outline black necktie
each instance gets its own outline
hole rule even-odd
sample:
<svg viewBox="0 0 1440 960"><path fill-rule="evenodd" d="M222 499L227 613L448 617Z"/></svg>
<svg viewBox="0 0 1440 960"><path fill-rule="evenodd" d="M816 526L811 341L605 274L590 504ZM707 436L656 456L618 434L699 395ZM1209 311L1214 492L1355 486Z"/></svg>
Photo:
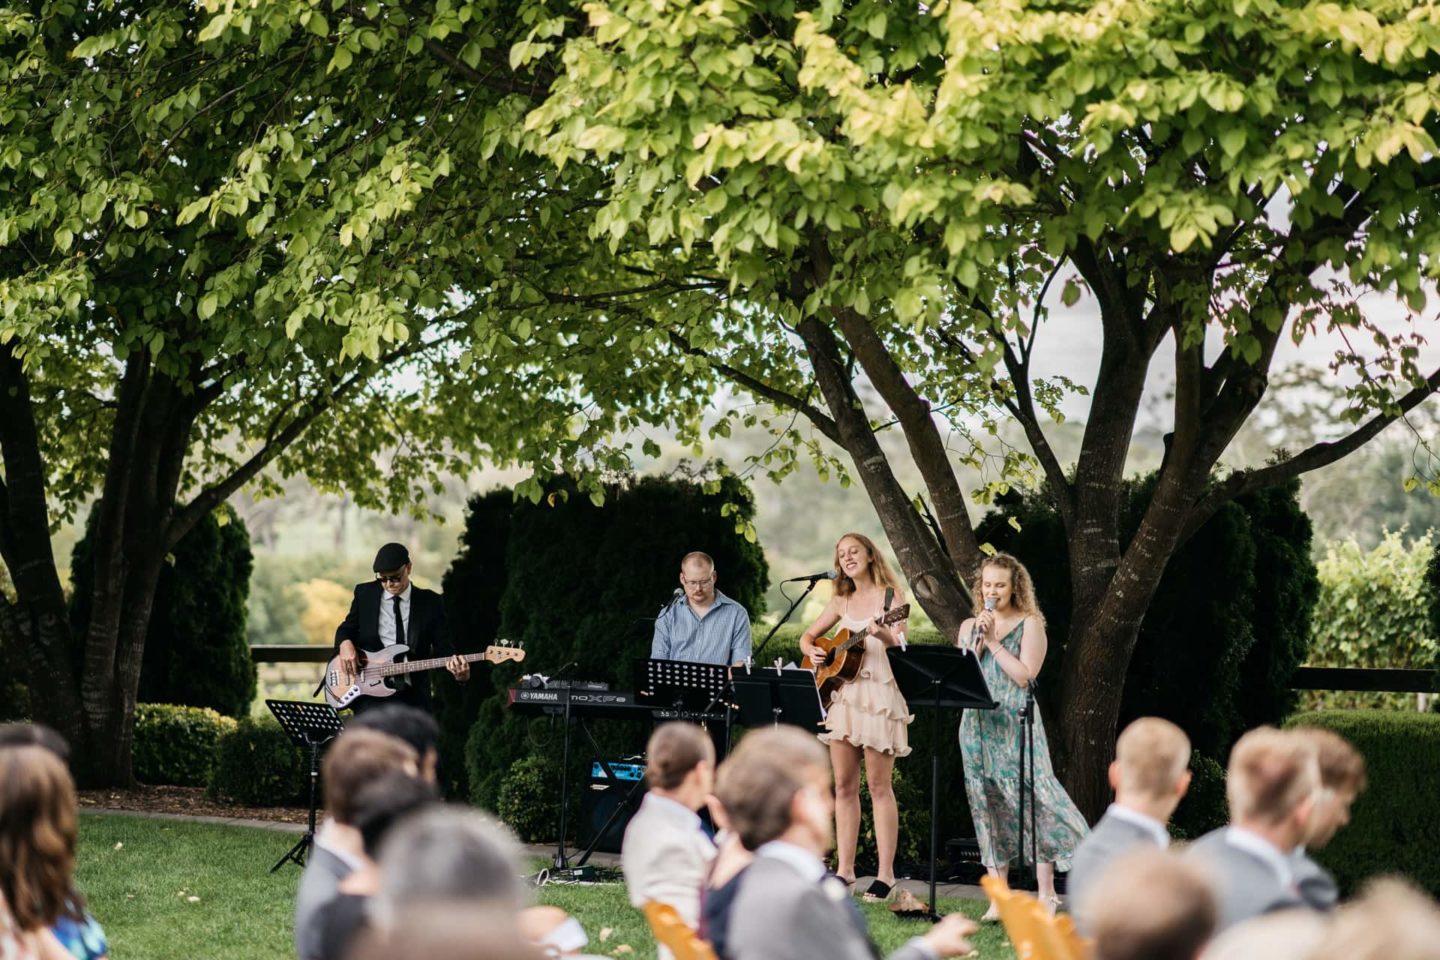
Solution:
<svg viewBox="0 0 1440 960"><path fill-rule="evenodd" d="M396 595L393 599L393 605L395 621L395 643L404 645L406 641L404 621L401 609L401 597Z"/></svg>

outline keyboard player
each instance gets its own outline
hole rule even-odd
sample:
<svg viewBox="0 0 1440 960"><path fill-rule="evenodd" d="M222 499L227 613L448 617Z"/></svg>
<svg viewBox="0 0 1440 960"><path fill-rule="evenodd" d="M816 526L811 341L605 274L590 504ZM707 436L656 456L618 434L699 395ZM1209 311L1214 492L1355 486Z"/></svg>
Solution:
<svg viewBox="0 0 1440 960"><path fill-rule="evenodd" d="M730 665L742 664L750 658L752 649L750 619L746 608L717 590L717 573L713 559L704 552L687 553L681 562L679 580L682 589L655 621L650 658Z"/></svg>

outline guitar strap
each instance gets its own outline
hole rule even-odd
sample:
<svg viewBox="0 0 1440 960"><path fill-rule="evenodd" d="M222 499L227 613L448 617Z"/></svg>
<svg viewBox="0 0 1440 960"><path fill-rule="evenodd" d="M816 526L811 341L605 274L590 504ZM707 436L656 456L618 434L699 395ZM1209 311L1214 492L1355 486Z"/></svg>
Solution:
<svg viewBox="0 0 1440 960"><path fill-rule="evenodd" d="M883 608L882 613L887 613L890 611L895 592L893 587L887 587L884 596Z"/></svg>

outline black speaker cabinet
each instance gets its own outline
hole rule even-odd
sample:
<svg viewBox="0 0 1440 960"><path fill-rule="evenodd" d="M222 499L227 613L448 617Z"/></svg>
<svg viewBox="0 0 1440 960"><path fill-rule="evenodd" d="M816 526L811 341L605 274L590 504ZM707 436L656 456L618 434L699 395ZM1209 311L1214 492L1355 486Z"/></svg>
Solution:
<svg viewBox="0 0 1440 960"><path fill-rule="evenodd" d="M594 850L618 854L620 850L625 830L633 814L638 808L645 792L643 763L615 760L608 763L615 776L613 780L606 775L605 768L598 761L592 764L591 773L581 797L580 820L577 832L578 846L588 848L594 843ZM598 834L599 842L595 843Z"/></svg>

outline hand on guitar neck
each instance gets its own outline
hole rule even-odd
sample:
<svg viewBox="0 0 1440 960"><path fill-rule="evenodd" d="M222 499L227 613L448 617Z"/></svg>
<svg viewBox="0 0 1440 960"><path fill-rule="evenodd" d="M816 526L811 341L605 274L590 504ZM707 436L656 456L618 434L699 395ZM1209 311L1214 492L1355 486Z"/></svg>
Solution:
<svg viewBox="0 0 1440 960"><path fill-rule="evenodd" d="M360 696L387 697L396 692L392 679L403 675L445 667L459 680L469 676L469 663L481 660L496 663L524 660L524 650L518 646L511 646L508 641L491 645L482 653L412 661L404 660L409 650L405 645L392 645L374 653L359 654L349 640L342 642L339 653L328 663L322 684L327 702L337 709L348 705ZM457 664L463 666L463 676L457 670Z"/></svg>
<svg viewBox="0 0 1440 960"><path fill-rule="evenodd" d="M352 683L359 673L359 662L358 651L351 640L343 640L340 645L338 657L342 671L345 673L347 682ZM445 663L445 667L458 682L468 682L471 672L470 663L463 657L457 654L450 657Z"/></svg>

